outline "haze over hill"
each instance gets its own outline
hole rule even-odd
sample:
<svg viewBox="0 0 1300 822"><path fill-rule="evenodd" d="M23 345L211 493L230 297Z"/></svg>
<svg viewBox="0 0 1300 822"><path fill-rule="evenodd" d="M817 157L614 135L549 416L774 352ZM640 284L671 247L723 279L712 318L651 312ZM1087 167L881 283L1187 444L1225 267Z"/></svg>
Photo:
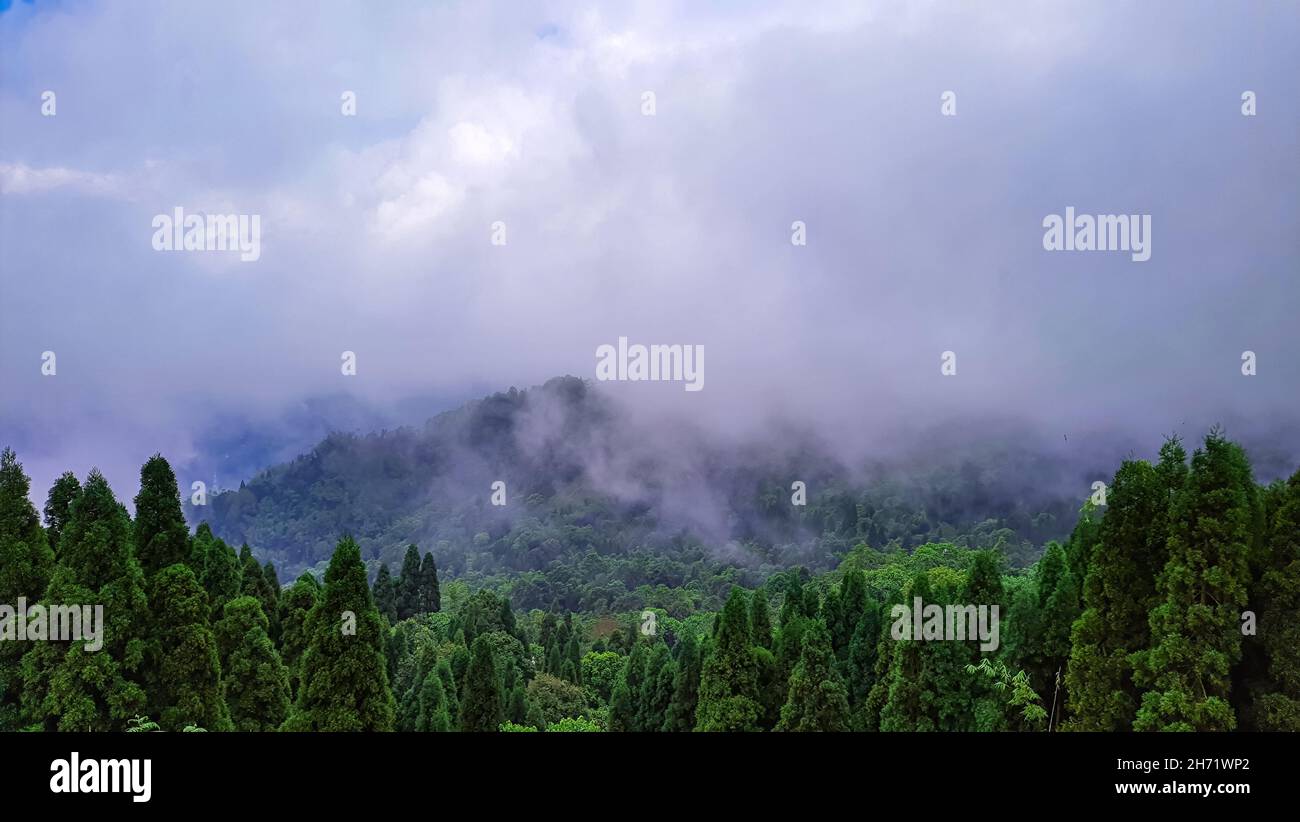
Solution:
<svg viewBox="0 0 1300 822"><path fill-rule="evenodd" d="M814 430L787 427L766 437L720 436L704 427L639 411L602 385L566 376L529 390L493 394L411 428L329 436L307 454L258 474L239 489L215 496L206 508L187 507L191 521L208 520L217 535L234 544L245 542L290 575L328 559L341 534L355 536L365 558L398 564L409 543L433 552L443 571L482 580L579 564L594 554L609 562L652 557L737 567L754 578L797 563L817 570L833 567L844 553L861 542L882 550L942 540L978 547L999 547L1014 567L1036 559L1046 541L1067 536L1095 480L1108 481L1124 456L1150 457L1161 442L1131 443L1107 433L1054 440L1021 424L986 419L979 427L932 427L923 440L910 440L863 457ZM673 574L638 569L623 572L626 589L642 583L680 584ZM807 506L792 505L794 481L807 488ZM492 505L493 482L504 482L504 505ZM619 577L619 572L608 566L587 575Z"/></svg>

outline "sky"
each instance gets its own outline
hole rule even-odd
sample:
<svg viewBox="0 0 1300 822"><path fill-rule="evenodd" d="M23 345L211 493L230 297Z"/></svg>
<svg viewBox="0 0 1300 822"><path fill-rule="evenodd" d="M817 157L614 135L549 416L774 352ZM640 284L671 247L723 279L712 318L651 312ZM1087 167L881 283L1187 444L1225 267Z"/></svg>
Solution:
<svg viewBox="0 0 1300 822"><path fill-rule="evenodd" d="M246 429L292 453L330 425L363 427L426 416L470 397L567 374L594 380L599 346L629 342L704 346L705 390L688 393L680 383L600 383L644 414L737 434L789 420L858 451L941 424L982 436L981 420L1009 417L1061 435L1107 429L1147 438L1224 422L1230 435L1297 437L1300 364L1300 6L1292 2L898 3L655 3L21 2L0 6L0 443L17 449L40 500L59 472L100 466L123 499L134 494L139 466L156 450L185 467ZM186 213L259 215L261 256L155 250L153 218L181 207ZM1043 220L1072 206L1079 213L1149 215L1151 259L1136 263L1126 251L1046 251ZM342 374L341 352L355 352L356 375ZM56 373L43 374L44 352L56 353ZM943 374L943 352L955 353L956 373ZM1244 351L1254 352L1255 374L1242 374ZM791 242L798 220L807 244Z"/></svg>

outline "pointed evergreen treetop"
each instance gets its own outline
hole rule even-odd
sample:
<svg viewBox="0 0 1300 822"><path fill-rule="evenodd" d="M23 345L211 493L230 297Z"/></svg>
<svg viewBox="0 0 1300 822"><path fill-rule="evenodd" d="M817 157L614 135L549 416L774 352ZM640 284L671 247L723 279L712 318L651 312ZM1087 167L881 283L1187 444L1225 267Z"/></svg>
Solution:
<svg viewBox="0 0 1300 822"><path fill-rule="evenodd" d="M136 515L134 532L136 557L146 575L151 576L169 565L190 561L190 537L182 512L176 478L168 462L156 453L141 468L140 490L135 498Z"/></svg>

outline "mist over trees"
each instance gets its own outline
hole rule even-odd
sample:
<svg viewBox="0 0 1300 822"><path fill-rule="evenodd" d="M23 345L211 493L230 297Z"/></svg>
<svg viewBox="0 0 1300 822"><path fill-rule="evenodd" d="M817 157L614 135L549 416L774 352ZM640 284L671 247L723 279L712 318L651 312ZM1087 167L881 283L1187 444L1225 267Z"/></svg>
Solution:
<svg viewBox="0 0 1300 822"><path fill-rule="evenodd" d="M516 392L459 411L453 424L465 442L439 439L444 422L431 422L426 457L450 472L466 464L455 443L507 478L514 507L494 511L485 480L476 501L428 499L429 484L394 495L414 507L386 513L380 496L352 497L365 476L409 481L399 458L418 452L411 432L335 442L220 499L215 523L185 528L176 477L160 454L145 462L133 518L99 472L57 478L40 517L16 454L0 454L0 604L104 605L103 648L89 651L82 642L18 637L11 618L0 631L0 729L113 731L146 725L162 730L490 732L1300 730L1300 470L1284 481L1257 484L1246 451L1216 428L1192 449L1170 437L1153 460L1121 460L1102 498L1076 493L1072 518L1003 501L954 525L936 510L971 511L972 502L927 508L923 503L969 492L987 501L996 488L959 465L950 476L855 486L849 472L813 474L806 506L795 505L784 480L748 479L723 462L714 467L738 507L726 544L663 522L674 506L670 493L647 501L593 492L590 472L550 438L526 434L532 400ZM988 648L974 635L944 642L898 623L917 598L931 607L997 607L1001 640ZM341 528L322 568L310 567L285 584L272 556L315 557L315 536L294 549L288 535L324 533L322 520L343 525L360 509L389 537L361 540ZM578 381L560 381L543 390L544 401L573 404L557 426L582 442L601 418ZM273 527L276 554L257 541ZM416 531L439 537L432 545L410 539Z"/></svg>

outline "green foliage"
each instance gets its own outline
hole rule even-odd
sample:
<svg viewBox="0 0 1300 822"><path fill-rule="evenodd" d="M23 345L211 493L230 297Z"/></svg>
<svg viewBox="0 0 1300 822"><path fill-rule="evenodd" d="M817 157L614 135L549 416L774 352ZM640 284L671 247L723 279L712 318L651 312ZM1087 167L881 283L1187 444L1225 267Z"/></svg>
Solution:
<svg viewBox="0 0 1300 822"><path fill-rule="evenodd" d="M773 637L770 607L766 594L762 588L754 592L751 603L751 630L755 645L771 651L773 647Z"/></svg>
<svg viewBox="0 0 1300 822"><path fill-rule="evenodd" d="M240 595L243 574L238 556L232 548L212 534L211 530L206 522L199 525L193 538L192 555L192 564L198 571L200 583L208 594L214 619L220 619L225 603Z"/></svg>
<svg viewBox="0 0 1300 822"><path fill-rule="evenodd" d="M1177 440L1170 440L1162 449L1162 464L1160 469L1143 461L1124 461L1108 489L1108 505L1100 533L1100 540L1085 578L1083 593L1084 611L1075 623L1069 642L1069 667L1066 676L1072 716L1070 728L1082 730L1115 731L1131 729L1142 694L1134 678L1134 658L1152 644L1148 614L1158 604L1156 578L1165 565L1170 502L1179 487L1165 485L1169 479L1182 480L1185 474L1176 469L1185 462L1185 454ZM1038 611L1058 618L1058 623L1045 625L1041 636L1027 637L1027 643L1042 650L1049 645L1048 659L1060 656L1064 642L1059 636L1060 607L1057 599L1044 598L1040 591ZM1051 569L1060 573L1060 560L1053 554Z"/></svg>
<svg viewBox="0 0 1300 822"><path fill-rule="evenodd" d="M36 724L50 730L77 731L123 730L126 721L144 710L147 700L142 683L148 627L148 603L143 574L133 555L130 518L99 471L90 471L81 494L73 502L43 604L103 606L103 642L101 650L87 651L83 642L40 642L22 658L22 702L25 725Z"/></svg>
<svg viewBox="0 0 1300 822"><path fill-rule="evenodd" d="M778 485L759 480L763 523L741 516L733 563L722 564L686 533L660 534L652 516L550 482L515 495L521 504L508 521L482 504L404 521L402 536L367 537L374 594L356 541L343 539L328 562L281 591L273 562L258 563L247 543L239 556L203 522L191 538L180 528L174 475L158 455L144 466L135 524L96 471L81 485L68 473L50 490L44 530L29 499L29 484L11 451L0 455L0 602L104 606L103 650L87 651L80 642L0 642L0 729L97 730L555 730L597 731L784 730L1300 729L1300 474L1260 489L1242 451L1215 431L1190 462L1176 439L1164 444L1157 465L1128 459L1115 474L1104 508L1085 503L1066 542L1048 541L1039 562L1028 565L1024 533L1046 533L1067 523L1011 527L997 517L962 528L917 514L905 497L828 488L808 510L791 512ZM984 652L978 642L893 638L891 605L910 607L913 594L932 605L997 605L1003 615L1001 649ZM221 497L259 518L280 512L272 485ZM765 547L753 533L777 534L797 524L821 536ZM491 433L518 408L508 397L478 423ZM408 546L398 579L377 559ZM643 638L637 616L648 609L657 614L658 635ZM257 552L280 563L291 554L276 538ZM972 475L955 484L934 478L943 495L979 485ZM431 537L435 550L422 556L412 541ZM893 532L877 549L861 540ZM789 567L796 553L813 567ZM929 532L950 541L923 542Z"/></svg>
<svg viewBox="0 0 1300 822"><path fill-rule="evenodd" d="M641 686L638 707L637 727L645 731L659 731L664 724L674 693L674 684L676 669L669 650L664 642L654 642L651 647L646 660L644 676Z"/></svg>
<svg viewBox="0 0 1300 822"><path fill-rule="evenodd" d="M673 732L688 732L694 730L697 723L696 715L702 666L701 654L698 642L693 634L686 634L677 647L676 669L673 685L673 696L667 712L662 730Z"/></svg>
<svg viewBox="0 0 1300 822"><path fill-rule="evenodd" d="M437 670L431 670L425 678L420 690L419 709L415 730L422 732L448 732L452 729L450 712L443 682Z"/></svg>
<svg viewBox="0 0 1300 822"><path fill-rule="evenodd" d="M269 623L258 601L251 597L239 597L225 604L222 619L213 627L220 656L225 699L235 731L276 731L286 718L290 703L289 674L267 633Z"/></svg>
<svg viewBox="0 0 1300 822"><path fill-rule="evenodd" d="M722 612L714 650L703 666L697 710L697 731L736 731L757 730L762 711L758 691L758 673L753 652L747 598L739 587L733 589Z"/></svg>
<svg viewBox="0 0 1300 822"><path fill-rule="evenodd" d="M467 732L495 732L504 720L504 709L500 681L495 667L493 647L487 636L480 636L474 642L471 649L471 657L465 677L465 683L460 702L461 730Z"/></svg>
<svg viewBox="0 0 1300 822"><path fill-rule="evenodd" d="M129 733L152 732L160 732L161 728L157 723L142 715L137 715L129 719L125 728L125 732Z"/></svg>
<svg viewBox="0 0 1300 822"><path fill-rule="evenodd" d="M70 517L71 504L81 492L81 486L73 472L64 472L56 481L50 490L43 510L50 549L57 553L62 533Z"/></svg>
<svg viewBox="0 0 1300 822"><path fill-rule="evenodd" d="M374 601L379 613L391 623L398 623L397 592L397 582L392 578L386 563L381 563L372 588Z"/></svg>
<svg viewBox="0 0 1300 822"><path fill-rule="evenodd" d="M575 732L601 732L602 729L599 724L587 718L581 717L569 717L547 726L547 732L562 732L566 733Z"/></svg>
<svg viewBox="0 0 1300 822"><path fill-rule="evenodd" d="M301 660L309 644L308 619L319 600L321 589L315 577L309 573L303 573L280 599L279 612L281 627L281 658L288 672L291 700L296 699L301 679Z"/></svg>
<svg viewBox="0 0 1300 822"><path fill-rule="evenodd" d="M1271 555L1259 585L1259 634L1267 662L1265 683L1259 686L1254 710L1256 728L1269 731L1300 731L1300 617L1300 536L1300 470L1279 489L1279 503L1270 523L1270 541Z"/></svg>
<svg viewBox="0 0 1300 822"><path fill-rule="evenodd" d="M1248 562L1256 492L1248 460L1239 446L1226 440L1216 429L1207 436L1203 447L1194 453L1185 485L1173 500L1167 562L1159 578L1158 595L1164 600L1150 612L1153 647L1140 655L1139 684L1151 687L1144 695L1134 725L1134 730L1231 730L1237 724L1230 702L1230 669L1241 656L1240 614L1246 602L1250 578Z"/></svg>
<svg viewBox="0 0 1300 822"><path fill-rule="evenodd" d="M421 575L420 568L421 562L418 547L413 544L407 547L398 579L395 584L395 606L398 620L407 619L421 611Z"/></svg>
<svg viewBox="0 0 1300 822"><path fill-rule="evenodd" d="M150 700L164 730L179 730L189 723L199 723L218 731L230 730L232 725L223 690L222 671L217 642L209 625L207 597L191 569L186 564L176 563L160 570L153 578L149 598L152 625L150 649Z"/></svg>
<svg viewBox="0 0 1300 822"><path fill-rule="evenodd" d="M552 675L543 673L538 675L527 686L527 701L537 707L545 724L549 725L567 717L574 717L582 715L588 710L587 698L582 688Z"/></svg>
<svg viewBox="0 0 1300 822"><path fill-rule="evenodd" d="M285 723L285 729L295 731L386 731L394 729L395 703L389 684L383 650L387 632L371 598L358 546L349 536L339 542L325 576L325 584L320 600L308 616L306 628L308 643L301 660L300 682L295 703Z"/></svg>
<svg viewBox="0 0 1300 822"><path fill-rule="evenodd" d="M54 564L54 554L48 544L36 511L29 499L30 482L12 450L6 448L0 455L0 603L16 609L21 597L34 603L44 594ZM0 643L0 731L15 730L20 726L20 702L21 690L19 663L28 643L7 639Z"/></svg>
<svg viewBox="0 0 1300 822"><path fill-rule="evenodd" d="M968 665L965 670L971 674L977 674L990 681L995 691L1005 697L1007 706L1015 712L1022 726L1021 730L1039 730L1043 728L1048 719L1048 714L1042 705L1042 699L1030 686L1028 675L1023 671L1011 672L1003 663L993 663L987 658L983 658L978 665Z"/></svg>
<svg viewBox="0 0 1300 822"><path fill-rule="evenodd" d="M498 731L510 733L519 732L538 732L537 728L533 726L520 724L516 724L512 722L504 722L499 725Z"/></svg>
<svg viewBox="0 0 1300 822"><path fill-rule="evenodd" d="M637 732L643 730L640 723L643 715L640 702L646 678L647 649L648 643L637 640L626 660L620 679L615 683L610 702L609 730L613 732Z"/></svg>
<svg viewBox="0 0 1300 822"><path fill-rule="evenodd" d="M616 652L606 651L601 653L590 652L583 657L581 665L581 674L584 690L588 701L594 704L607 704L610 700L615 685L622 671L625 659Z"/></svg>
<svg viewBox="0 0 1300 822"><path fill-rule="evenodd" d="M162 569L177 563L189 563L191 549L189 532L181 510L179 492L175 476L168 462L158 454L154 454L141 469L140 489L134 501L136 512L134 532L136 557L147 577L151 577Z"/></svg>
<svg viewBox="0 0 1300 822"><path fill-rule="evenodd" d="M813 620L804 634L800 660L791 677L787 699L781 710L777 731L841 731L850 729L850 711L845 684L836 668L829 632L822 620Z"/></svg>

